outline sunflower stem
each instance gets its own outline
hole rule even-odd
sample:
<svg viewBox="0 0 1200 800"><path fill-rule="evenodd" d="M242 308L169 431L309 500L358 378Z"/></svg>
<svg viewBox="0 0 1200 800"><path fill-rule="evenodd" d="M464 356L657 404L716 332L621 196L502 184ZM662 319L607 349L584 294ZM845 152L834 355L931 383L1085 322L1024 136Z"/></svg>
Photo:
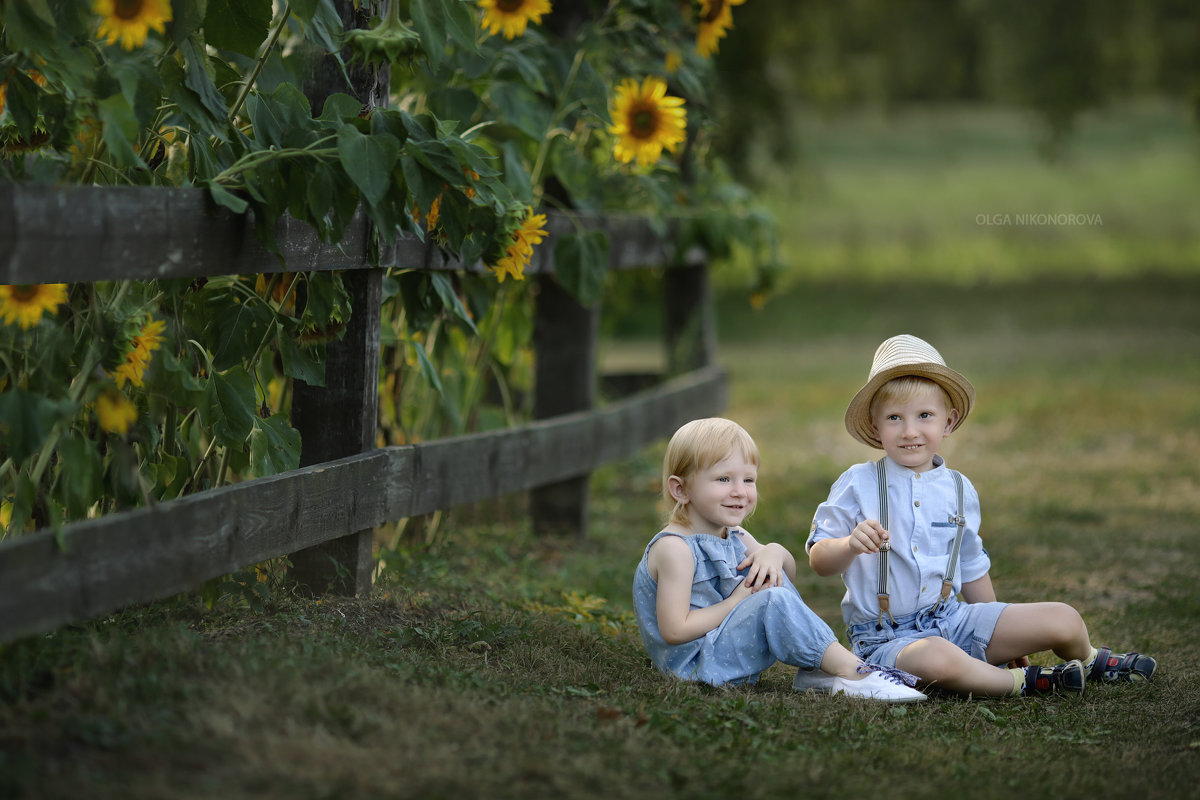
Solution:
<svg viewBox="0 0 1200 800"><path fill-rule="evenodd" d="M289 0L285 5L279 21L272 31L263 45L251 73L243 83L237 98L227 113L227 120L231 125L245 103L252 88L265 65L266 60L279 38L291 13L291 4Z"/></svg>

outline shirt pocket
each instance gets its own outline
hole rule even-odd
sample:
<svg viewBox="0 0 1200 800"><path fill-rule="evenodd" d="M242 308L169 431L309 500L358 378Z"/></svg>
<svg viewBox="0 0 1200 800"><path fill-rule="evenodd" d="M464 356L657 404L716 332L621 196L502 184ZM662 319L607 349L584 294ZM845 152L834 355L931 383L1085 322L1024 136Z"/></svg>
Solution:
<svg viewBox="0 0 1200 800"><path fill-rule="evenodd" d="M938 552L948 555L952 552L955 537L957 533L957 526L955 522L951 521L945 522L931 522L931 539L934 543L934 548L933 552Z"/></svg>

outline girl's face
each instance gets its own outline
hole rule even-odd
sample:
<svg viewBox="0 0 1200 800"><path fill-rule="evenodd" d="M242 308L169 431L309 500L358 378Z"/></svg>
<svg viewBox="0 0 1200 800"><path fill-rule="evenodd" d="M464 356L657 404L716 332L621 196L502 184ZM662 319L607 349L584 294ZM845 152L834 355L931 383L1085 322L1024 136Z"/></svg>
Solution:
<svg viewBox="0 0 1200 800"><path fill-rule="evenodd" d="M692 532L722 536L727 528L739 526L752 512L757 502L757 466L746 461L742 454L734 452L712 466L696 472L686 483L676 476L670 476L670 491L675 500L686 505L689 511Z"/></svg>
<svg viewBox="0 0 1200 800"><path fill-rule="evenodd" d="M874 413L872 421L886 453L892 460L917 472L923 472L931 469L942 439L950 433L958 419L958 410L947 408L945 396L938 387L929 384L909 400L892 400L881 403Z"/></svg>

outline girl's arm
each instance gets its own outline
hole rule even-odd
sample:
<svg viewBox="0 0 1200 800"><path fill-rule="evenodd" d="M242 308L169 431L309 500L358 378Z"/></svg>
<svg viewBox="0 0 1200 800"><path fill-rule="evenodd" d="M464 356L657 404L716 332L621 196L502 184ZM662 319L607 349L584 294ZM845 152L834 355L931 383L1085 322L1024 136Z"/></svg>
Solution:
<svg viewBox="0 0 1200 800"><path fill-rule="evenodd" d="M760 544L747 532L743 530L743 541L747 550L746 558L738 565L738 570L749 568L745 584L756 590L781 585L780 574L786 574L790 581L795 581L796 563L791 553L783 546L777 543Z"/></svg>
<svg viewBox="0 0 1200 800"><path fill-rule="evenodd" d="M843 574L859 555L878 552L882 543L888 540L889 535L879 522L871 518L858 523L848 536L837 538L823 539L814 543L809 550L809 560L811 568L820 576L825 577Z"/></svg>
<svg viewBox="0 0 1200 800"><path fill-rule="evenodd" d="M647 565L658 584L656 604L657 620L660 634L668 644L679 644L701 637L718 626L740 601L752 593L743 580L729 597L714 605L697 609L691 609L691 595L695 566L695 561L686 543L674 536L659 539L650 549Z"/></svg>

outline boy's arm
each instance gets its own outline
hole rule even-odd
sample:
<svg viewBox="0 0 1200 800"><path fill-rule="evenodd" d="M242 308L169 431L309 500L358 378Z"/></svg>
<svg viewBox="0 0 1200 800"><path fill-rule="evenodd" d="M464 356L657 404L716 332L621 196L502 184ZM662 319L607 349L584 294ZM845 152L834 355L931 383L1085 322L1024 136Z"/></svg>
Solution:
<svg viewBox="0 0 1200 800"><path fill-rule="evenodd" d="M700 637L717 627L740 601L752 593L742 580L729 597L714 605L697 609L691 609L691 595L695 566L695 561L688 546L675 536L661 538L651 548L647 565L658 582L656 609L659 632L668 644L680 644Z"/></svg>
<svg viewBox="0 0 1200 800"><path fill-rule="evenodd" d="M985 573L982 577L968 583L962 583L961 593L966 603L975 603L994 602L997 598L989 574Z"/></svg>
<svg viewBox="0 0 1200 800"><path fill-rule="evenodd" d="M859 555L878 552L882 543L888 541L889 535L878 521L869 519L858 523L848 536L837 538L828 538L817 541L809 549L809 560L811 568L820 576L827 577L844 573Z"/></svg>

